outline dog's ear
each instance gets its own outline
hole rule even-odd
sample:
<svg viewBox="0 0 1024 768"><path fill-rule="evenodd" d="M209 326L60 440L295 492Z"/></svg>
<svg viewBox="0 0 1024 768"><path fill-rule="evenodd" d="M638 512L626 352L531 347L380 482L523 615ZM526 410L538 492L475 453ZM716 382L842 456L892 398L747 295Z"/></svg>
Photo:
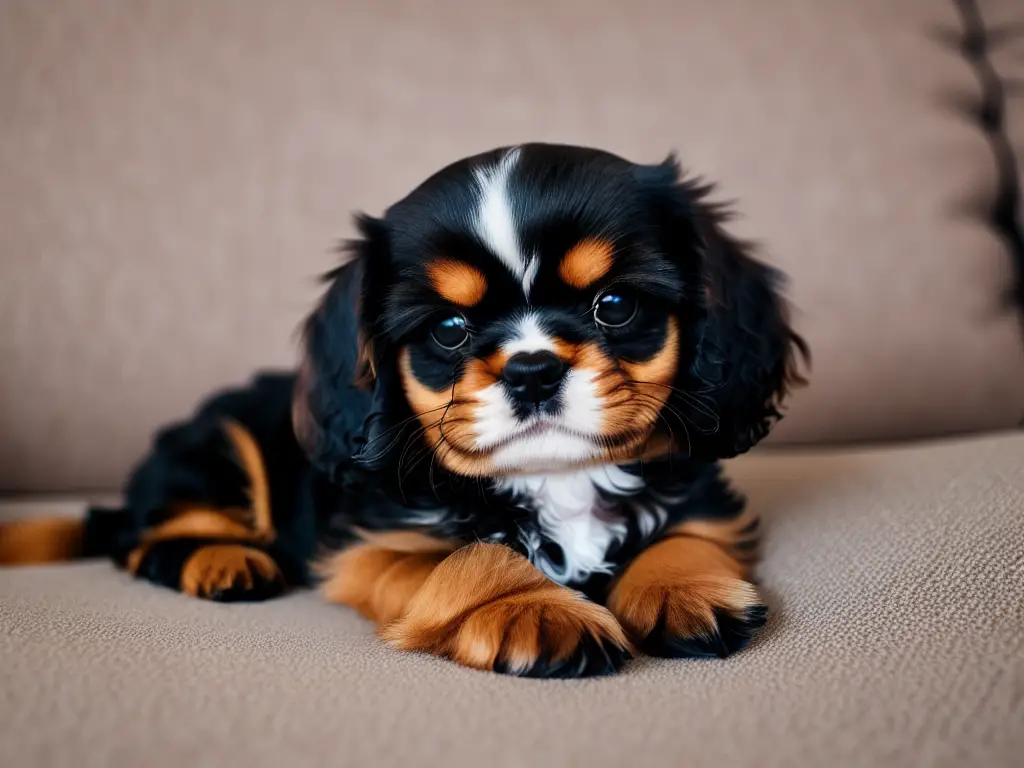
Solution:
<svg viewBox="0 0 1024 768"><path fill-rule="evenodd" d="M361 216L357 221L361 237L344 245L343 250L347 261L324 277L328 287L322 300L306 321L303 330L303 356L293 397L292 418L295 435L313 465L333 478L338 468L367 452L368 434L375 431L375 424L386 410L385 393L390 390L387 359L388 351L379 340L378 326L389 267L387 229L382 221Z"/></svg>
<svg viewBox="0 0 1024 768"><path fill-rule="evenodd" d="M781 295L782 275L750 256L751 248L725 232L722 225L728 214L724 208L706 200L713 187L696 181L681 181L678 163L671 156L660 165L639 167L636 174L648 198L664 252L677 263L688 289L680 312L689 325L692 355L678 373L676 387L684 392L671 399L688 416L689 451L694 458L711 459L727 458L745 452L762 439L781 416L781 404L791 388L804 383L799 364L810 360L806 342L790 328L787 305Z"/></svg>

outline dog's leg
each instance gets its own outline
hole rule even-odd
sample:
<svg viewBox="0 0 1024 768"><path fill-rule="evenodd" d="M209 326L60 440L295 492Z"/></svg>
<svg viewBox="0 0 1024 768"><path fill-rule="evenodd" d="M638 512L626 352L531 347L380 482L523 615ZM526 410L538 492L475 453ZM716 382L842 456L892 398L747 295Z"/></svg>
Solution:
<svg viewBox="0 0 1024 768"><path fill-rule="evenodd" d="M691 520L669 530L665 536L634 559L613 586L607 604L639 647L649 654L663 657L714 656L724 657L744 647L766 621L766 610L755 587L747 581L757 539L757 520L740 515L731 519Z"/></svg>
<svg viewBox="0 0 1024 768"><path fill-rule="evenodd" d="M224 540L180 538L163 540L137 548L128 556L127 569L136 576L160 585L179 590L191 596L222 602L257 601L271 598L281 593L286 583L280 567L270 553L258 546Z"/></svg>
<svg viewBox="0 0 1024 768"><path fill-rule="evenodd" d="M143 531L141 544L129 552L124 563L126 570L136 576L183 592L192 596L225 602L262 600L278 595L286 584L281 568L271 554L272 530L254 529L223 510L199 507L181 508L165 523Z"/></svg>
<svg viewBox="0 0 1024 768"><path fill-rule="evenodd" d="M283 592L286 580L281 566L273 555L276 533L271 515L267 477L260 449L249 431L232 420L185 427L170 436L179 436L184 448L177 451L167 446L171 439L149 459L160 471L154 474L146 493L162 500L154 506L163 520L142 525L134 549L115 557L133 575L193 596L223 602L264 600ZM184 477L201 486L204 477L211 482L216 467L234 483L245 484L248 503L233 507L177 500L189 492L176 487L169 479ZM223 471L225 447L230 447L229 461L241 471L237 478Z"/></svg>
<svg viewBox="0 0 1024 768"><path fill-rule="evenodd" d="M417 571L418 584L399 618L381 626L381 637L399 649L422 651L445 657L472 667L532 677L580 677L615 672L629 656L629 641L610 611L547 579L523 557L504 546L478 543L459 549L431 567Z"/></svg>
<svg viewBox="0 0 1024 768"><path fill-rule="evenodd" d="M320 579L320 591L329 602L353 607L365 617L382 625L397 619L403 615L409 602L435 568L453 551L458 547L457 543L409 532L390 532L386 533L362 533L362 541L324 559L313 567Z"/></svg>

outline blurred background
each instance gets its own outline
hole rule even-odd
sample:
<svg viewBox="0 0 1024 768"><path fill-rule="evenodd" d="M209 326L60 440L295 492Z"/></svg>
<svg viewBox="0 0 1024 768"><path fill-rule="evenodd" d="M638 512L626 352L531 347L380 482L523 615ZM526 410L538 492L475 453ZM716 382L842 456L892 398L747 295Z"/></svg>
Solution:
<svg viewBox="0 0 1024 768"><path fill-rule="evenodd" d="M688 170L720 183L720 198L736 201L735 232L761 243L761 256L789 274L795 324L814 350L813 385L797 394L772 443L899 439L1016 425L1024 414L1024 338L1011 295L1020 270L1019 197L1004 215L1024 146L1024 11L1017 0L970 3L918 0L673 2L669 0L291 1L1 0L0 22L0 490L115 489L157 425L184 415L212 388L243 381L256 369L294 365L296 327L319 293L315 276L333 266L335 242L352 234L351 217L357 209L377 214L429 174L455 159L500 145L542 140L598 146L639 162L656 162L675 149ZM971 13L980 8L993 32L987 49L971 48ZM997 95L1007 109L988 114Z"/></svg>

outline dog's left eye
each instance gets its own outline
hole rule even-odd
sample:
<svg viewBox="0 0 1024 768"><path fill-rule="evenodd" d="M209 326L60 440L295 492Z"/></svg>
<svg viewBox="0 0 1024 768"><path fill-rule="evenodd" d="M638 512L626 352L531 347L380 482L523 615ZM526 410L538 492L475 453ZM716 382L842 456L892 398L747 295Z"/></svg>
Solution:
<svg viewBox="0 0 1024 768"><path fill-rule="evenodd" d="M599 325L610 328L615 328L624 326L630 322L636 314L638 305L635 298L617 293L606 293L599 297L594 308L594 318Z"/></svg>
<svg viewBox="0 0 1024 768"><path fill-rule="evenodd" d="M455 315L444 319L434 325L431 331L431 335L436 343L441 347L447 350L453 350L463 345L469 339L465 318Z"/></svg>

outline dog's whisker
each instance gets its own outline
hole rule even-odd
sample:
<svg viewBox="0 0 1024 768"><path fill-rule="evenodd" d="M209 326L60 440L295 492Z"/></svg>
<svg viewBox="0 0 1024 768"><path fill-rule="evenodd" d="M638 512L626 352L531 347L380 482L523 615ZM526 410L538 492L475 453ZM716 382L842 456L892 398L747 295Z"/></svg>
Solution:
<svg viewBox="0 0 1024 768"><path fill-rule="evenodd" d="M713 421L715 425L706 433L713 433L718 430L720 423L720 418L711 407L701 401L692 394L671 385L655 382L636 380L631 380L634 384L656 386L665 388L670 390L681 398L689 405L694 407L697 412ZM686 417L689 422L694 426L704 431L701 426L692 418Z"/></svg>
<svg viewBox="0 0 1024 768"><path fill-rule="evenodd" d="M654 407L654 403L645 403L646 407L650 409L664 422L670 433L670 439L675 445L675 435L667 418L663 413L663 409L666 409L679 420L679 424L682 428L687 440L687 456L692 455L692 442L688 427L686 425L685 420L679 412L671 406L666 404L662 404L658 407ZM640 397L651 397L642 395Z"/></svg>
<svg viewBox="0 0 1024 768"><path fill-rule="evenodd" d="M390 452L394 448L402 438L402 431L399 431L391 441L391 442L375 454L364 458L365 461L370 463L378 461ZM414 435L418 434L425 428L421 428L412 434ZM403 427L407 425L411 419L408 419L403 422ZM412 436L406 439L411 440Z"/></svg>
<svg viewBox="0 0 1024 768"><path fill-rule="evenodd" d="M423 416L444 409L448 404L416 413L402 420L396 424L367 441L367 445L381 439L386 435L395 430L403 427L410 422L419 419Z"/></svg>
<svg viewBox="0 0 1024 768"><path fill-rule="evenodd" d="M405 464L409 451L417 444L417 440L424 435L431 429L438 426L441 421L437 421L430 424L423 425L408 437L397 464L398 482L400 492L404 495L403 481L408 476L408 472L403 474L402 469ZM410 469L415 466L416 457L420 455L418 451L411 459Z"/></svg>

